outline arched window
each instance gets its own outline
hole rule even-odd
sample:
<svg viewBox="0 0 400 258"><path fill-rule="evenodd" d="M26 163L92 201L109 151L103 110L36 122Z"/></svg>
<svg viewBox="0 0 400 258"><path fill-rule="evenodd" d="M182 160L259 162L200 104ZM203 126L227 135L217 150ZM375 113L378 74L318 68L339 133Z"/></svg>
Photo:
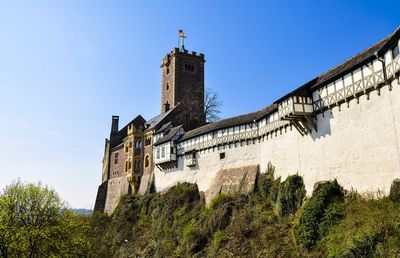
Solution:
<svg viewBox="0 0 400 258"><path fill-rule="evenodd" d="M128 161L126 161L125 164L125 172L129 171L128 170Z"/></svg>
<svg viewBox="0 0 400 258"><path fill-rule="evenodd" d="M166 85L166 90L169 90L170 86L169 87L169 82L167 82Z"/></svg>
<svg viewBox="0 0 400 258"><path fill-rule="evenodd" d="M140 160L136 160L135 163L135 171L139 172L140 170L141 165L141 161Z"/></svg>
<svg viewBox="0 0 400 258"><path fill-rule="evenodd" d="M150 166L150 159L149 155L146 155L145 158L145 166L146 168Z"/></svg>
<svg viewBox="0 0 400 258"><path fill-rule="evenodd" d="M129 171L132 167L132 163L130 158L128 161L128 169Z"/></svg>
<svg viewBox="0 0 400 258"><path fill-rule="evenodd" d="M142 143L141 139L136 139L135 142L135 148L140 149L142 145Z"/></svg>
<svg viewBox="0 0 400 258"><path fill-rule="evenodd" d="M151 144L151 136L147 136L149 137L146 137L145 141L145 145L147 146Z"/></svg>

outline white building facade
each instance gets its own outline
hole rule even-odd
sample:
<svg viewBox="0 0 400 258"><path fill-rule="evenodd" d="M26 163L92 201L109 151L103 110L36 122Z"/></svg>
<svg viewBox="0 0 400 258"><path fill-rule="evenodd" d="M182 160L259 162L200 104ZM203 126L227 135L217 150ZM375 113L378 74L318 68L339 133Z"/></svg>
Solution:
<svg viewBox="0 0 400 258"><path fill-rule="evenodd" d="M400 178L400 87L399 83L400 63L399 47L400 28L393 33L366 50L309 82L260 111L216 122L185 133L180 129L179 133L166 142L154 145L154 153L161 152L164 147L164 159L175 159L167 166L156 166L164 160L155 160L154 183L156 191L163 191L180 182L197 183L200 191L204 191L208 201L219 192L209 190L218 173L223 170L254 166L258 166L261 173L266 171L268 162L275 166L275 176L281 176L283 180L289 175L297 173L304 177L307 193L311 194L314 184L319 181L335 179L347 189L354 189L361 193L382 191L386 195L394 178Z"/></svg>

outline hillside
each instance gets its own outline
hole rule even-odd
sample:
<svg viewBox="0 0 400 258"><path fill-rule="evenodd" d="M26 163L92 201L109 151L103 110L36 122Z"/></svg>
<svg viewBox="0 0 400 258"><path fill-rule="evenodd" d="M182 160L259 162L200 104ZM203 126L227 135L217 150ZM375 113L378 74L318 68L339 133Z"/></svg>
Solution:
<svg viewBox="0 0 400 258"><path fill-rule="evenodd" d="M181 183L162 195L155 193L144 196L127 196L122 198L114 214L109 216L95 212L91 220L92 226L96 231L97 257L275 257L392 257L400 255L400 214L399 191L394 183L390 197L372 196L361 196L355 192L342 189L336 181L325 182L318 185L310 198L305 200L305 192L302 178L296 174L282 181L273 177L273 168L259 176L256 190L248 196L238 195L229 196L219 195L207 207L202 195L195 184Z"/></svg>

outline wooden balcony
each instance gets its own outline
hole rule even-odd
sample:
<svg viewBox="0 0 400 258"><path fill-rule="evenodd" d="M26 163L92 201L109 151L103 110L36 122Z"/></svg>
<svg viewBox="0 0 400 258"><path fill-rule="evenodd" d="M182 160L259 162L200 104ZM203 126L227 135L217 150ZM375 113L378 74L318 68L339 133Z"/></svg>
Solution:
<svg viewBox="0 0 400 258"><path fill-rule="evenodd" d="M304 135L312 132L312 129L317 130L314 113L313 102L311 96L292 96L278 104L278 113L280 120L285 120L290 121L293 126L299 131L301 135Z"/></svg>

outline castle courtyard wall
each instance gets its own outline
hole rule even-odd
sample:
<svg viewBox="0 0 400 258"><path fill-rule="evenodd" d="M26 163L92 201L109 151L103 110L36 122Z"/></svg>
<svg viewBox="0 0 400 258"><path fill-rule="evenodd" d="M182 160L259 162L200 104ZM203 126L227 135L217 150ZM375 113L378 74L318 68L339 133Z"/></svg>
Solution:
<svg viewBox="0 0 400 258"><path fill-rule="evenodd" d="M254 165L260 165L260 172L265 172L270 161L275 167L275 176L281 176L283 181L288 175L297 173L304 177L307 194L311 194L314 184L319 181L337 179L341 185L348 189L354 189L361 193L382 191L386 195L394 178L400 178L400 86L396 78L392 83L392 92L387 85L382 87L379 96L377 90L370 92L368 99L366 94L342 104L317 115L317 124L318 132L314 131L310 134L303 136L293 127L289 126L274 133L255 140L249 140L199 151L196 154L197 165L193 167L186 167L184 157L178 158L178 168L171 170L161 171L156 167L154 171L156 191L164 191L178 182L186 182L197 183L200 191L207 192L219 170ZM225 152L225 159L220 159L220 152ZM217 193L208 193L214 195Z"/></svg>

